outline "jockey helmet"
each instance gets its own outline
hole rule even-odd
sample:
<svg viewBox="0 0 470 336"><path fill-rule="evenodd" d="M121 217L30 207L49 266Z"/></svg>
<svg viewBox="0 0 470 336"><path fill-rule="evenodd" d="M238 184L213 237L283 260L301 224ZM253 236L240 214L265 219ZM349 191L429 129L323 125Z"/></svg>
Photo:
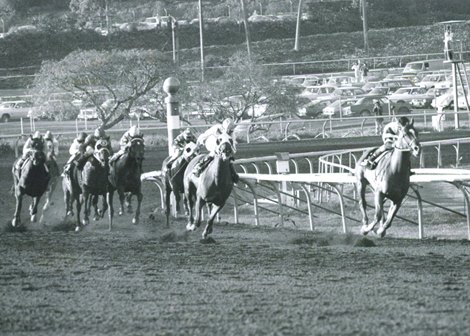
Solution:
<svg viewBox="0 0 470 336"><path fill-rule="evenodd" d="M192 133L190 129L188 127L183 133L185 140L190 140L192 136Z"/></svg>
<svg viewBox="0 0 470 336"><path fill-rule="evenodd" d="M398 123L403 126L407 126L410 122L410 120L406 117L402 117L398 118Z"/></svg>
<svg viewBox="0 0 470 336"><path fill-rule="evenodd" d="M84 142L87 136L87 133L86 132L82 132L78 135L77 140L79 142Z"/></svg>
<svg viewBox="0 0 470 336"><path fill-rule="evenodd" d="M139 131L136 125L132 125L128 131L129 136L131 137L135 137L135 136L139 135Z"/></svg>
<svg viewBox="0 0 470 336"><path fill-rule="evenodd" d="M97 138L102 138L106 136L106 135L103 129L101 128L97 128L94 132L94 137Z"/></svg>
<svg viewBox="0 0 470 336"><path fill-rule="evenodd" d="M44 134L44 139L47 140L53 140L53 137L51 131L46 131L45 136Z"/></svg>
<svg viewBox="0 0 470 336"><path fill-rule="evenodd" d="M226 133L231 134L235 128L235 124L232 119L228 118L222 122L222 126Z"/></svg>
<svg viewBox="0 0 470 336"><path fill-rule="evenodd" d="M32 139L37 139L41 138L41 135L39 131L37 131L32 135Z"/></svg>

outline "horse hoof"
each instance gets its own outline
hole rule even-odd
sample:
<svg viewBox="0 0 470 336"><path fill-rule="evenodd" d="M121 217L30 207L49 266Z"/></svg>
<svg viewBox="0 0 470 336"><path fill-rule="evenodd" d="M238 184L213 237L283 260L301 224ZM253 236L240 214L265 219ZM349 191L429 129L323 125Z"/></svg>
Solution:
<svg viewBox="0 0 470 336"><path fill-rule="evenodd" d="M194 231L195 229L195 228L194 224L188 223L186 227L187 231Z"/></svg>
<svg viewBox="0 0 470 336"><path fill-rule="evenodd" d="M382 228L379 228L376 233L381 237L379 238L383 238L386 234L386 230Z"/></svg>
<svg viewBox="0 0 470 336"><path fill-rule="evenodd" d="M368 231L367 226L362 226L361 229L361 234L363 235L367 235L369 233L369 229Z"/></svg>
<svg viewBox="0 0 470 336"><path fill-rule="evenodd" d="M67 216L73 216L74 215L73 211L68 211L66 215Z"/></svg>
<svg viewBox="0 0 470 336"><path fill-rule="evenodd" d="M121 216L123 215L123 212L121 211L119 211L118 215Z"/></svg>
<svg viewBox="0 0 470 336"><path fill-rule="evenodd" d="M139 220L135 218L132 219L132 224L137 225L139 222Z"/></svg>
<svg viewBox="0 0 470 336"><path fill-rule="evenodd" d="M30 219L32 223L36 222L36 217L37 219L36 214L33 215L31 215Z"/></svg>
<svg viewBox="0 0 470 336"><path fill-rule="evenodd" d="M84 219L83 221L82 219L82 224L85 226L89 224L89 220L88 219Z"/></svg>
<svg viewBox="0 0 470 336"><path fill-rule="evenodd" d="M75 232L79 232L81 230L80 226L76 226L75 231Z"/></svg>
<svg viewBox="0 0 470 336"><path fill-rule="evenodd" d="M11 225L13 227L17 227L19 224L19 219L17 222L16 218L12 220Z"/></svg>

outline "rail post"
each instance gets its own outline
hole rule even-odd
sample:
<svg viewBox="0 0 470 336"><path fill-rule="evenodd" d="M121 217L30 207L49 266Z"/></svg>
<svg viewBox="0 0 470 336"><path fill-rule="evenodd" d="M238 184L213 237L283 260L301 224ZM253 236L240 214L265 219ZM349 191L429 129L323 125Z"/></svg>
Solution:
<svg viewBox="0 0 470 336"><path fill-rule="evenodd" d="M167 110L167 120L168 142L168 152L170 156L172 153L172 142L179 132L180 128L179 103L175 96L178 91L180 86L180 82L177 78L173 77L168 77L163 84L163 88L164 92L168 95L165 99L166 106Z"/></svg>
<svg viewBox="0 0 470 336"><path fill-rule="evenodd" d="M276 163L276 168L277 174L286 174L290 173L290 168L289 164L290 160L289 153L287 152L279 152L275 153L277 158ZM281 202L287 205L293 205L294 201L293 197L286 196L286 194L292 194L294 190L289 190L287 186L287 181L281 181Z"/></svg>

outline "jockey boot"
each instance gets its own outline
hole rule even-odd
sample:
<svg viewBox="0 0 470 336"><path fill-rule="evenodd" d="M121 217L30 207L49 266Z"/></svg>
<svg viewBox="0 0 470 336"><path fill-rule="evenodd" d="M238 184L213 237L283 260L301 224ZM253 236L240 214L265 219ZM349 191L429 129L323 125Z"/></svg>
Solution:
<svg viewBox="0 0 470 336"><path fill-rule="evenodd" d="M379 155L383 153L384 152L379 149L377 149L377 150L373 152L365 159L361 162L361 166L364 166L370 169L375 169L377 165L377 162L375 161Z"/></svg>
<svg viewBox="0 0 470 336"><path fill-rule="evenodd" d="M15 167L15 171L20 172L23 165L25 161L25 158L21 157L16 163L14 169Z"/></svg>
<svg viewBox="0 0 470 336"><path fill-rule="evenodd" d="M209 155L206 155L202 160L197 163L193 169L192 173L197 177L199 177L202 172L212 160L214 158Z"/></svg>
<svg viewBox="0 0 470 336"><path fill-rule="evenodd" d="M177 158L172 158L170 159L169 159L166 165L166 167L167 169L171 169L173 162L175 162Z"/></svg>

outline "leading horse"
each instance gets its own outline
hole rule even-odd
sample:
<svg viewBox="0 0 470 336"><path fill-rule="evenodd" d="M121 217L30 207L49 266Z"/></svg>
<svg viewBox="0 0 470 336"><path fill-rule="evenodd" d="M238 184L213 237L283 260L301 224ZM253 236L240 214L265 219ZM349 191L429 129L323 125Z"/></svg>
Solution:
<svg viewBox="0 0 470 336"><path fill-rule="evenodd" d="M163 161L161 170L162 182L164 187L165 207L166 223L168 228L169 224L171 192L174 195L176 204L176 215L180 211L181 195L184 191L184 173L189 162L196 156L198 152L195 142L191 142L186 144L180 157L174 161L170 168L167 168L167 164L170 157L168 157ZM184 206L186 213L189 211L187 201L185 197L183 197Z"/></svg>
<svg viewBox="0 0 470 336"><path fill-rule="evenodd" d="M16 168L17 164L16 160L13 166L12 172L14 183L14 193L16 200L16 205L12 226L15 227L21 225L20 212L21 214L23 196L27 195L32 197L32 203L30 207L30 218L31 222L35 222L37 212L38 204L42 196L48 187L50 179L50 175L45 165L46 157L43 151L43 142L42 138L32 139L31 153L19 169Z"/></svg>
<svg viewBox="0 0 470 336"><path fill-rule="evenodd" d="M379 160L376 169L370 169L359 164L367 158L371 151L366 152L359 160L356 166L356 184L359 195L359 203L361 212L363 217L361 231L366 236L380 221L380 226L377 231L377 234L384 237L402 203L402 202L408 191L410 183L411 168L411 154L416 157L419 155L421 148L418 138L418 133L413 124L413 118L407 125L400 128L395 143L394 148L386 152ZM374 220L369 225L366 210L367 205L365 195L367 185L371 185L374 191L375 211ZM385 222L383 222L383 211L385 199L389 199L391 202Z"/></svg>
<svg viewBox="0 0 470 336"><path fill-rule="evenodd" d="M216 144L215 156L204 171L197 178L193 173L194 166L205 156L201 155L196 156L188 165L185 171L184 178L184 186L185 196L189 204L189 214L187 230L192 231L200 226L202 217L202 209L205 204L210 205L211 211L204 231L202 235L204 239L212 232L213 222L218 212L222 209L231 193L233 186L233 180L231 172L231 161L234 149L231 137L224 133L217 137ZM194 207L196 213L194 219Z"/></svg>
<svg viewBox="0 0 470 336"><path fill-rule="evenodd" d="M124 203L126 201L128 212L131 212L130 198L133 194L137 196L137 207L133 221L132 219L133 224L138 224L143 196L141 189L141 185L142 163L144 159L145 148L143 136L137 136L131 139L129 147L126 152L119 157L111 164L109 180L111 185L110 192L111 193L110 198L112 201L114 190L116 190L119 196L120 202L120 208L119 215L123 215ZM126 199L126 193L128 193L128 197Z"/></svg>

